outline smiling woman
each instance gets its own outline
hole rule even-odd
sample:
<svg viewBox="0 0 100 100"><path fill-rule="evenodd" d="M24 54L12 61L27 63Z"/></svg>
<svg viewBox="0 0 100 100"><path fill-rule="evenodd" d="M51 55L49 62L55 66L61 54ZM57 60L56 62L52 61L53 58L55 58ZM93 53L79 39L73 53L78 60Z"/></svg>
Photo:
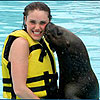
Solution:
<svg viewBox="0 0 100 100"><path fill-rule="evenodd" d="M24 29L15 31L8 35L4 43L4 45L2 53L2 64L3 84L3 94L4 98L13 99L19 99L17 98L26 99L33 99L48 98L48 99L52 98L52 99L56 98L57 94L57 77L55 61L53 53L45 39L43 38L45 26L51 21L50 9L49 8L45 3L39 2L33 2L26 6L24 10ZM56 97L55 95L56 93Z"/></svg>
<svg viewBox="0 0 100 100"><path fill-rule="evenodd" d="M40 9L35 9L37 10L30 11L28 12L28 16L24 16L26 27L27 25L26 29L30 36L35 40L40 40L44 33L44 29L47 24L48 22L49 24L48 12L39 10Z"/></svg>

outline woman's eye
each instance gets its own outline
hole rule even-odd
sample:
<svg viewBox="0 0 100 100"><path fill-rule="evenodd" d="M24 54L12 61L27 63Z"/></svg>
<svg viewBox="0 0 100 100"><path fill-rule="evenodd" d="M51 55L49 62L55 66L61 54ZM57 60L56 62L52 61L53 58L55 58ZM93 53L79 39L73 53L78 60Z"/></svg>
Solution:
<svg viewBox="0 0 100 100"><path fill-rule="evenodd" d="M33 23L31 24L33 24L37 23L33 20L29 22Z"/></svg>
<svg viewBox="0 0 100 100"><path fill-rule="evenodd" d="M43 25L47 23L45 21L41 21L40 24L41 25Z"/></svg>

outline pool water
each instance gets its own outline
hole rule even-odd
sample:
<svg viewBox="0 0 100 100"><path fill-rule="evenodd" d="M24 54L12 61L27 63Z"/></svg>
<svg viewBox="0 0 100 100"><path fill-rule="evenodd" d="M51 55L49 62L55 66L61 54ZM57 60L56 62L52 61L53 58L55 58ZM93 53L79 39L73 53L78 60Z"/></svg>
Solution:
<svg viewBox="0 0 100 100"><path fill-rule="evenodd" d="M45 2L51 9L51 13L53 17L52 20L52 22L63 27L64 27L72 32L82 39L88 51L89 56L92 68L96 75L99 83L100 85L100 1L42 1L40 2ZM1 54L4 41L7 35L14 30L18 29L22 29L23 17L23 15L22 15L24 7L28 4L32 2L33 1L0 1L0 99L2 99L2 80L1 63ZM56 61L57 65L57 70L59 70L58 68L58 64L57 60ZM58 59L57 58L55 54L56 59Z"/></svg>

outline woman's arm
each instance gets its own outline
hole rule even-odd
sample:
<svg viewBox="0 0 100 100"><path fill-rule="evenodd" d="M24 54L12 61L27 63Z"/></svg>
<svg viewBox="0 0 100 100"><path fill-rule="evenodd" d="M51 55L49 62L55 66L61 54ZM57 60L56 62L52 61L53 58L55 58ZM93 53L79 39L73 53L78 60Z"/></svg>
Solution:
<svg viewBox="0 0 100 100"><path fill-rule="evenodd" d="M28 62L29 50L29 46L28 41L23 38L19 37L21 38L17 38L16 41L15 39L11 47L9 55L9 60L11 63L11 72L13 84L14 91L17 96L23 99L39 99L26 85L27 76L28 70Z"/></svg>

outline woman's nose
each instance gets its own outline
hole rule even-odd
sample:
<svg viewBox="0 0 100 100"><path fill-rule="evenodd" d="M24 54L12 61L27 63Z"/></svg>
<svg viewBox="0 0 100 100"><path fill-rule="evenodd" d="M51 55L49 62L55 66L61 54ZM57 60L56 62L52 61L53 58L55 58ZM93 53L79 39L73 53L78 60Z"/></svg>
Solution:
<svg viewBox="0 0 100 100"><path fill-rule="evenodd" d="M38 24L36 24L35 27L35 29L40 29L40 25Z"/></svg>

